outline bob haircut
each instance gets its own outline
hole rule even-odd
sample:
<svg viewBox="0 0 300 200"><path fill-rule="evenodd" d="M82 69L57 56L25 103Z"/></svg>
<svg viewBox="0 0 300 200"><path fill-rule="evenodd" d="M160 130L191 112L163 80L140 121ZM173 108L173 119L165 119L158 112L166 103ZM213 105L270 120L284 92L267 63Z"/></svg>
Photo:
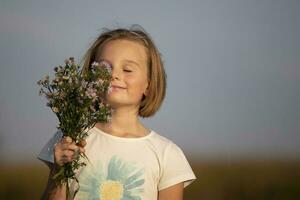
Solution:
<svg viewBox="0 0 300 200"><path fill-rule="evenodd" d="M147 117L153 116L160 107L164 99L166 91L166 75L161 57L161 56L153 41L149 35L141 26L137 25L133 25L130 29L120 28L111 30L109 29L105 29L94 42L91 46L87 51L82 60L83 66L83 73L85 73L96 59L95 57L98 49L105 43L114 40L121 39L133 41L137 42L141 44L145 47L147 55L148 67L147 72L148 82L149 80L147 95L142 97L139 108L138 115L144 118Z"/></svg>

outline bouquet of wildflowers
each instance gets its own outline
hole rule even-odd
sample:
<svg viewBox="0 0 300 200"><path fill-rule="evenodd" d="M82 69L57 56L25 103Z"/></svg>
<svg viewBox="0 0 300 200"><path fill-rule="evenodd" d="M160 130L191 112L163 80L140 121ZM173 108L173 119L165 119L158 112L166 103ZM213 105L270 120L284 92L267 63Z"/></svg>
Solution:
<svg viewBox="0 0 300 200"><path fill-rule="evenodd" d="M79 65L76 64L74 58L71 57L65 61L65 66L59 66L54 68L55 74L55 78L50 81L47 74L43 79L38 81L38 85L41 85L40 95L44 95L48 100L47 104L57 116L59 121L59 125L57 128L61 130L64 137L69 136L77 144L87 137L88 130L94 127L97 122L106 122L110 119L111 111L110 106L103 101L110 87L111 75L111 68L109 64L105 62L97 63L95 61L87 72L83 73ZM72 162L64 164L52 178L61 183L67 183L67 200L69 195L69 180L74 179L79 184L75 175L75 171L86 164L80 160L80 156L88 160L87 156L83 153L80 153ZM79 188L78 188L74 195L75 195Z"/></svg>

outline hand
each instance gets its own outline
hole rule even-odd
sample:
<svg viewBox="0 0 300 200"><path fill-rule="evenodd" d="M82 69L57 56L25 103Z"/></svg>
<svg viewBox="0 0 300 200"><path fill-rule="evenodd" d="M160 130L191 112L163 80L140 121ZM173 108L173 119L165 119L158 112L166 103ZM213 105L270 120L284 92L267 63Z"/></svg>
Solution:
<svg viewBox="0 0 300 200"><path fill-rule="evenodd" d="M62 166L66 163L71 162L79 156L79 153L84 153L85 151L84 146L85 148L86 142L87 141L83 140L77 145L75 143L69 136L62 138L56 145L55 143L54 152L54 161L56 165Z"/></svg>

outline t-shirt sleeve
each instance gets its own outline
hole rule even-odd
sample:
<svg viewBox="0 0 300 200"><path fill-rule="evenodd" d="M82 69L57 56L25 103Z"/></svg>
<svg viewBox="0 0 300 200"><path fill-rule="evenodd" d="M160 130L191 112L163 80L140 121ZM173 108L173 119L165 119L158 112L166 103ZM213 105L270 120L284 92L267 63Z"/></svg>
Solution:
<svg viewBox="0 0 300 200"><path fill-rule="evenodd" d="M163 189L167 188L173 185L183 182L185 187L192 183L196 178L196 177L182 150L177 145L172 142L169 142L171 143L167 146L164 154L162 170L159 183L158 185L158 189L159 191Z"/></svg>
<svg viewBox="0 0 300 200"><path fill-rule="evenodd" d="M38 159L44 162L47 162L54 163L54 145L62 138L63 134L61 131L57 131L44 146L40 152L37 157Z"/></svg>

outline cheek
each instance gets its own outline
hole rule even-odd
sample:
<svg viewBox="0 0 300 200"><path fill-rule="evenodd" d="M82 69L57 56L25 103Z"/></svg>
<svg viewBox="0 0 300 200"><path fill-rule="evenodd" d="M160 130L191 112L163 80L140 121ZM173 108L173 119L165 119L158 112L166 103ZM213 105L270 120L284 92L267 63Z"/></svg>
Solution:
<svg viewBox="0 0 300 200"><path fill-rule="evenodd" d="M139 95L142 96L144 92L147 85L147 82L143 79L130 79L132 80L128 80L129 85L130 84L132 91L135 91L133 92L137 94L135 95Z"/></svg>

